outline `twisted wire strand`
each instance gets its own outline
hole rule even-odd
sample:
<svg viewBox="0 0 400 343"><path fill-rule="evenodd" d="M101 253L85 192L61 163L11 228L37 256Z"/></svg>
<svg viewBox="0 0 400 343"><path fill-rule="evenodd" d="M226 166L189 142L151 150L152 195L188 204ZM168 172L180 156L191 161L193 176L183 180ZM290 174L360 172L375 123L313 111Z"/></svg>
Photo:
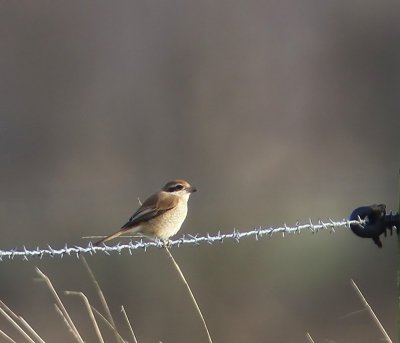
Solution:
<svg viewBox="0 0 400 343"><path fill-rule="evenodd" d="M233 240L238 242L243 238L255 237L256 241L264 237L270 237L275 234L280 233L284 236L287 234L295 234L300 232L306 230L316 233L321 230L328 231L334 233L336 229L349 229L351 224L365 224L364 220L350 220L344 219L340 221L334 221L329 218L326 222L319 220L315 225L311 220L306 224L301 224L297 222L294 226L283 225L278 227L254 228L247 231L239 231L235 229L230 233L221 233L219 230L217 234L211 235L208 233L204 236L185 234L180 238L172 240L168 242L168 247L179 247L182 245L189 245L196 246L205 243L212 244L217 242L222 243L229 240ZM27 261L31 258L36 257L40 259L48 257L58 257L62 258L67 255L79 257L80 254L88 254L92 255L98 252L102 252L109 255L115 252L120 254L124 251L128 251L131 255L134 250L141 249L146 250L149 248L162 248L165 243L159 240L153 241L144 241L141 239L137 241L131 241L125 244L108 245L96 246L89 242L87 246L68 246L66 243L63 248L53 248L49 245L45 248L28 249L24 246L20 249L0 250L0 261L7 259L13 260L16 256Z"/></svg>

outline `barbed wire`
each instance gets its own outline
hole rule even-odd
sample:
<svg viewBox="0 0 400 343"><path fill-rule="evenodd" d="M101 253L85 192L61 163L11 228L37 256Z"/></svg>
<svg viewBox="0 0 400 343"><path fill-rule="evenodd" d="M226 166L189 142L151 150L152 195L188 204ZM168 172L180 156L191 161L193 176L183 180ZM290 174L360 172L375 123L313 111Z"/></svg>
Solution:
<svg viewBox="0 0 400 343"><path fill-rule="evenodd" d="M280 233L284 236L287 234L295 234L305 230L315 233L322 230L333 232L337 229L349 229L351 224L365 225L365 221L361 220L350 220L344 219L340 221L334 221L330 219L326 222L319 220L315 225L311 220L306 224L301 224L298 222L293 226L284 225L279 227L255 228L242 232L235 229L230 233L222 233L219 231L214 235L207 234L203 236L186 234L179 238L168 241L168 247L179 247L182 245L189 245L196 246L202 243L212 244L218 242L223 243L224 241L231 240L238 242L243 238L253 237L257 240L264 237L270 237L275 234ZM56 249L51 247L50 245L46 248L27 249L24 245L22 249L0 250L0 261L4 261L4 259L12 259L19 257L26 261L35 257L42 259L46 257L53 257L76 256L78 259L80 254L88 254L92 255L101 252L108 254L116 252L120 254L124 251L128 251L131 255L134 250L141 249L146 250L149 248L160 248L164 247L165 242L158 240L145 241L141 239L137 241L131 241L126 244L107 245L95 246L90 242L85 246L68 246L66 243L63 248Z"/></svg>

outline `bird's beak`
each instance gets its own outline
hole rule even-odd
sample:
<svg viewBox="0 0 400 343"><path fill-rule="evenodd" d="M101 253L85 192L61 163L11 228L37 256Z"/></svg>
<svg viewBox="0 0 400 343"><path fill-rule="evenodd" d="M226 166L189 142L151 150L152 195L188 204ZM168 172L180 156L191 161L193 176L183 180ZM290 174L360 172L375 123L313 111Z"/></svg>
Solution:
<svg viewBox="0 0 400 343"><path fill-rule="evenodd" d="M185 190L189 193L192 193L197 192L197 188L195 187L189 187Z"/></svg>

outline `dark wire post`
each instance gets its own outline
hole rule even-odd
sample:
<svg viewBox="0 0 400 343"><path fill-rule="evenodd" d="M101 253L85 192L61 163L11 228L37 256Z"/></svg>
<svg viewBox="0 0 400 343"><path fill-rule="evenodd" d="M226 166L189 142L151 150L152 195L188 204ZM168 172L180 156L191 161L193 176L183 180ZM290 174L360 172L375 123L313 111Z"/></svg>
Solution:
<svg viewBox="0 0 400 343"><path fill-rule="evenodd" d="M400 227L397 227L396 229L398 241L398 254L397 261L398 259L397 268L397 295L398 299L397 300L398 307L397 312L397 320L398 338L398 342L400 342L400 235L399 230L400 232ZM399 196L398 203L398 212L400 215L400 170L399 168L398 183L398 198Z"/></svg>

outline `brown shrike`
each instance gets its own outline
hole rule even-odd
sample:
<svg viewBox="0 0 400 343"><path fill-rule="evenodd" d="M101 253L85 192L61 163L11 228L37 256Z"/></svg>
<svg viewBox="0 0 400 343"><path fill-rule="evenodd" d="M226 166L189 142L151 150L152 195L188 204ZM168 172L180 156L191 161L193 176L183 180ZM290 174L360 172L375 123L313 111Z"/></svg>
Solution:
<svg viewBox="0 0 400 343"><path fill-rule="evenodd" d="M198 190L191 186L187 181L178 179L169 182L158 192L150 196L129 219L127 223L122 226L120 230L102 239L94 244L96 246L128 232L137 233L154 238L163 240L167 240L178 232L187 215L187 204L190 194Z"/></svg>

